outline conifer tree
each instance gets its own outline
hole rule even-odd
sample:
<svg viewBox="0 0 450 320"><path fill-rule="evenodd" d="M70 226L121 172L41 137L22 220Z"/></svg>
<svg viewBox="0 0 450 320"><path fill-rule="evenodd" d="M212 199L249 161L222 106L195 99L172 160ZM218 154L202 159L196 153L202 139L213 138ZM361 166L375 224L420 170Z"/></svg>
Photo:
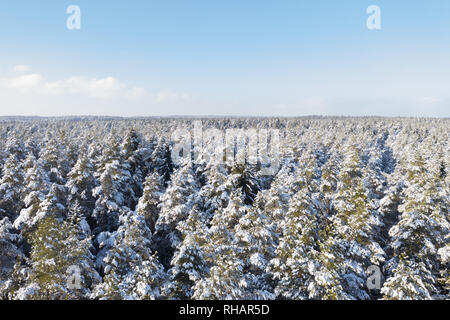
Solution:
<svg viewBox="0 0 450 320"><path fill-rule="evenodd" d="M144 167L145 169L144 160L142 154L139 149L142 141L134 129L130 129L127 133L121 147L121 155L124 160L128 163L131 177L130 182L132 190L133 190L134 198L130 206L131 210L135 208L137 199L142 196L143 188L143 184L145 176Z"/></svg>
<svg viewBox="0 0 450 320"><path fill-rule="evenodd" d="M10 155L8 156L13 156L17 161L21 161L25 159L26 155L26 149L23 142L21 138L20 138L15 134L12 133L8 136L5 147L6 154Z"/></svg>
<svg viewBox="0 0 450 320"><path fill-rule="evenodd" d="M93 195L96 199L95 208L93 212L93 217L97 220L97 225L94 231L95 234L105 231L115 231L118 226L118 219L121 213L127 210L125 203L125 196L123 192L123 187L129 179L129 172L123 168L118 160L115 160L110 163L106 164L104 171L99 178L100 185L93 190Z"/></svg>
<svg viewBox="0 0 450 320"><path fill-rule="evenodd" d="M167 287L165 295L172 299L190 299L194 293L193 290L194 284L204 278L208 271L205 255L203 248L207 243L207 237L206 232L208 215L198 209L196 204L191 211L187 220L179 223L177 227L181 234L183 239L173 257L169 271L170 281Z"/></svg>
<svg viewBox="0 0 450 320"><path fill-rule="evenodd" d="M39 162L41 163L43 170L45 170L49 177L49 182L64 185L66 181L65 176L68 171L65 171L68 169L64 162L65 158L67 155L64 153L56 140L52 138L47 143L41 151L40 153Z"/></svg>
<svg viewBox="0 0 450 320"><path fill-rule="evenodd" d="M338 193L335 199L336 214L330 218L329 233L326 242L338 262L337 271L341 278L341 283L344 290L349 296L355 299L368 299L370 298L366 282L367 278L366 273L367 268L373 264L378 265L384 261L384 252L379 244L375 241L376 233L374 228L377 224L378 220L374 218L376 215L368 200L367 190L364 188L360 166L360 157L358 149L351 144L345 151L346 157L339 175L338 189Z"/></svg>
<svg viewBox="0 0 450 320"><path fill-rule="evenodd" d="M193 206L197 201L198 183L195 179L193 174L191 161L187 161L174 172L170 184L161 199L160 210L160 214L156 226L156 231L161 239L163 239L162 246L162 252L159 253L164 256L163 263L165 264L170 262L174 249L178 246L181 241L181 234L176 228L180 222L187 219Z"/></svg>
<svg viewBox="0 0 450 320"><path fill-rule="evenodd" d="M40 163L36 161L31 168L27 170L25 177L25 185L26 183L25 191L27 195L24 199L24 207L17 218L14 222L14 227L19 230L21 230L23 235L27 234L30 229L32 228L35 223L36 216L40 208L41 204L44 200L51 186L48 176L45 171L41 168Z"/></svg>
<svg viewBox="0 0 450 320"><path fill-rule="evenodd" d="M257 206L252 206L244 216L240 218L238 223L233 231L235 235L236 245L240 248L239 257L244 263L244 271L252 280L251 284L246 289L249 294L250 299L272 299L274 296L270 274L266 272L269 263L275 255L275 251L278 241L278 236L275 230L275 226L265 214L259 210Z"/></svg>
<svg viewBox="0 0 450 320"><path fill-rule="evenodd" d="M219 209L225 208L228 204L229 197L232 191L235 187L233 181L229 179L225 168L222 164L208 163L205 168L204 173L206 180L205 184L199 191L199 198L204 211L207 214L209 221Z"/></svg>
<svg viewBox="0 0 450 320"><path fill-rule="evenodd" d="M194 290L193 299L250 299L254 293L246 290L246 288L251 287L255 281L251 274L244 273L245 263L239 256L241 249L237 244L233 232L240 218L244 216L247 211L239 194L236 191L231 194L229 202L227 207L218 211L212 220L208 233L209 242L202 247L206 257L206 261L210 267L209 272L203 279L196 283Z"/></svg>
<svg viewBox="0 0 450 320"><path fill-rule="evenodd" d="M171 178L174 167L172 160L170 146L162 136L158 141L158 142L151 156L151 160L152 168L157 171L162 178L166 186Z"/></svg>
<svg viewBox="0 0 450 320"><path fill-rule="evenodd" d="M0 218L7 217L14 220L18 215L23 206L24 188L24 173L17 159L14 154L10 154L3 167L3 175L0 180Z"/></svg>
<svg viewBox="0 0 450 320"><path fill-rule="evenodd" d="M159 175L156 171L146 177L144 185L143 195L139 200L136 210L140 215L144 216L148 226L153 234L155 231L156 225L159 215L159 210L158 206L160 203L160 199L163 194L163 184Z"/></svg>
<svg viewBox="0 0 450 320"><path fill-rule="evenodd" d="M90 251L90 239L80 240L76 234L76 228L53 215L48 215L39 221L37 228L32 237L32 250L30 256L30 267L26 279L26 284L21 288L15 292L15 296L20 299L57 300L86 298L89 293L89 285L98 280L98 275L93 267L92 258ZM80 276L75 280L74 287L71 286L72 282L71 276ZM76 268L76 274L70 274L71 268Z"/></svg>
<svg viewBox="0 0 450 320"><path fill-rule="evenodd" d="M243 261L237 257L235 252L231 247L216 256L216 261L214 265L210 270L208 276L197 282L194 288L194 293L192 298L198 300L238 300L249 299L251 298L245 288L249 285L249 281L243 271L244 268Z"/></svg>
<svg viewBox="0 0 450 320"><path fill-rule="evenodd" d="M165 284L166 275L162 266L159 262L157 256L150 251L150 246L152 235L149 229L146 225L144 216L128 210L120 218L121 225L113 236L114 244L104 259L105 266L104 273L104 281L95 288L92 297L102 299L118 299L123 300L150 299L152 300L161 298L161 291Z"/></svg>
<svg viewBox="0 0 450 320"><path fill-rule="evenodd" d="M394 257L389 262L387 271L389 275L382 289L385 299L429 299L438 294L437 279L439 271L437 250L445 243L445 237L449 232L450 228L446 215L445 207L439 203L445 203L441 197L436 184L436 179L427 171L424 159L417 151L409 162L409 164L403 203L398 207L401 214L399 222L391 228L389 232Z"/></svg>
<svg viewBox="0 0 450 320"><path fill-rule="evenodd" d="M245 205L252 205L258 192L262 189L261 188L255 176L254 170L248 165L242 165L234 162L230 170L230 177L235 188L242 190L244 196L243 199Z"/></svg>
<svg viewBox="0 0 450 320"><path fill-rule="evenodd" d="M7 217L0 220L0 299L6 299L11 286L13 281L13 274L14 266L17 260L23 256L23 254L19 247L21 240L21 236L14 229L9 219Z"/></svg>
<svg viewBox="0 0 450 320"><path fill-rule="evenodd" d="M268 190L262 190L260 193L260 198L256 201L259 208L268 218L271 224L273 224L276 232L280 235L281 233L281 224L289 208L289 203L290 199L295 193L298 188L298 185L296 181L296 176L297 166L291 162L283 164L280 170L277 174Z"/></svg>
<svg viewBox="0 0 450 320"><path fill-rule="evenodd" d="M317 255L317 219L318 221L317 213L312 205L312 201L311 196L305 186L297 192L291 200L290 207L282 224L282 236L275 252L275 257L271 262L268 270L274 277L277 282L275 290L276 296L288 299L306 299L310 297L308 289L315 290L311 270ZM311 298L319 298L316 296L311 296Z"/></svg>
<svg viewBox="0 0 450 320"><path fill-rule="evenodd" d="M95 205L95 200L93 196L93 191L96 182L94 176L93 177L94 167L88 158L84 156L80 156L72 170L68 173L66 187L68 192L67 199L69 206L69 210L73 209L76 206L78 206L77 211L81 210L81 213L83 217L90 219Z"/></svg>

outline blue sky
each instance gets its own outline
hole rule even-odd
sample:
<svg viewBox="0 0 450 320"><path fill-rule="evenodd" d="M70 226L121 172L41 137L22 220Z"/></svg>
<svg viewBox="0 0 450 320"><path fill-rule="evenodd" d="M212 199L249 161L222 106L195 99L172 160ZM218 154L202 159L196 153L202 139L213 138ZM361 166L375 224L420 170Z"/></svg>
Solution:
<svg viewBox="0 0 450 320"><path fill-rule="evenodd" d="M213 115L292 116L316 114L327 115L450 116L450 2L446 0L415 1L353 0L290 1L286 0L186 0L106 1L17 0L1 2L0 10L0 115L78 115L82 114L136 116L169 115ZM381 7L381 30L368 30L366 9L370 4ZM67 7L73 4L81 8L81 30L67 30Z"/></svg>

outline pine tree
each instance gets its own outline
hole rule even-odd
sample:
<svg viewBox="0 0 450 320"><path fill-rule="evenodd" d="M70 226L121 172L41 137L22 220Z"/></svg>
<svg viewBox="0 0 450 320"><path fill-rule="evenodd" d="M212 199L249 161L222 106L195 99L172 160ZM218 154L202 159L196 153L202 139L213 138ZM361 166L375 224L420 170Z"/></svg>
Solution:
<svg viewBox="0 0 450 320"><path fill-rule="evenodd" d="M438 279L441 283L443 288L442 296L447 300L450 296L450 271L449 273L450 267L450 235L446 235L446 241L447 241L446 245L439 249L438 252L439 258L441 263L440 278Z"/></svg>
<svg viewBox="0 0 450 320"><path fill-rule="evenodd" d="M450 230L446 215L441 209L445 208L439 204L442 200L436 186L436 180L427 171L423 157L417 151L409 164L403 203L398 207L401 214L399 222L390 229L389 233L391 240L394 257L388 262L388 277L382 289L385 299L430 299L439 293L437 285L437 278L439 270L437 251L445 242L444 237Z"/></svg>
<svg viewBox="0 0 450 320"><path fill-rule="evenodd" d="M8 156L13 156L17 161L21 161L25 159L26 155L26 149L23 142L21 138L20 138L15 134L13 133L8 136L5 147L6 154L10 155Z"/></svg>
<svg viewBox="0 0 450 320"><path fill-rule="evenodd" d="M62 185L66 183L65 176L68 168L64 164L67 156L62 150L56 139L52 138L47 143L41 151L40 154L39 161L43 169L45 170L49 177L49 181L52 183L56 183Z"/></svg>
<svg viewBox="0 0 450 320"><path fill-rule="evenodd" d="M174 168L171 155L171 151L170 146L162 136L158 141L158 142L151 156L152 169L156 170L163 180L166 185L167 185L171 178Z"/></svg>
<svg viewBox="0 0 450 320"><path fill-rule="evenodd" d="M25 191L27 195L24 199L24 203L25 207L21 210L18 218L14 222L14 227L22 232L25 238L27 238L37 219L36 217L40 209L41 204L45 199L51 185L47 174L41 167L39 162L34 162L33 167L27 170L25 177L25 185L26 183Z"/></svg>
<svg viewBox="0 0 450 320"><path fill-rule="evenodd" d="M155 231L156 225L159 215L159 210L158 206L160 203L160 199L163 194L163 184L159 175L157 172L152 172L154 173L148 175L145 181L144 186L143 194L138 203L136 210L140 215L144 216L148 226L153 234Z"/></svg>
<svg viewBox="0 0 450 320"><path fill-rule="evenodd" d="M171 267L169 271L170 278L170 282L166 290L166 296L172 299L191 299L193 294L193 288L196 282L204 278L208 271L205 255L202 248L207 244L207 239L206 232L208 215L198 209L196 204L191 211L187 220L179 223L177 227L183 238L183 240L175 253L171 263Z"/></svg>
<svg viewBox="0 0 450 320"><path fill-rule="evenodd" d="M30 263L31 267L26 278L26 284L18 290L14 294L17 299L34 299L57 300L86 298L89 291L88 286L99 279L94 268L89 250L90 246L90 239L80 240L76 234L76 228L53 215L48 215L39 221L38 226L32 237L32 250L30 256ZM80 291L76 293L76 288L71 287L70 269L75 267L80 271L77 285L81 287Z"/></svg>
<svg viewBox="0 0 450 320"><path fill-rule="evenodd" d="M13 281L12 276L14 266L16 262L23 254L19 248L19 245L21 241L21 236L13 228L12 224L8 218L3 218L0 222L0 299L6 299L11 286Z"/></svg>
<svg viewBox="0 0 450 320"><path fill-rule="evenodd" d="M68 193L67 198L67 202L69 205L69 210L73 209L76 205L78 207L76 211L81 211L82 216L90 220L95 204L95 200L93 196L93 189L96 182L93 175L94 169L92 164L89 159L83 156L80 156L72 170L68 173L66 186Z"/></svg>
<svg viewBox="0 0 450 320"><path fill-rule="evenodd" d="M243 261L237 257L234 251L230 248L217 255L215 264L211 268L208 276L197 282L194 288L194 293L192 298L198 300L236 300L251 299L246 290L250 282L245 275L243 271L244 268Z"/></svg>
<svg viewBox="0 0 450 320"><path fill-rule="evenodd" d="M93 195L96 199L95 208L93 212L93 217L97 220L97 225L93 232L96 234L105 231L115 231L118 226L118 218L121 213L127 210L125 203L125 196L123 192L123 187L129 179L129 172L124 169L118 160L114 160L113 162L106 164L104 171L99 178L100 185L93 190Z"/></svg>
<svg viewBox="0 0 450 320"><path fill-rule="evenodd" d="M284 163L280 170L277 174L268 190L262 190L260 193L260 198L256 201L259 208L268 218L270 222L274 227L277 234L281 234L281 224L289 208L289 203L290 199L298 189L298 184L296 181L297 166L291 162Z"/></svg>
<svg viewBox="0 0 450 320"><path fill-rule="evenodd" d="M142 196L143 188L143 182L145 176L144 167L145 169L144 160L142 154L139 149L142 141L134 129L130 129L127 133L121 147L121 153L122 157L129 165L129 169L131 177L130 182L133 193L135 197L130 205L131 210L132 208L133 210L137 203L136 199Z"/></svg>
<svg viewBox="0 0 450 320"><path fill-rule="evenodd" d="M227 178L227 174L226 170L222 164L207 163L204 174L206 178L206 182L199 192L199 198L201 199L203 208L210 218L213 216L218 209L226 207L228 203L229 197L234 186L231 180Z"/></svg>
<svg viewBox="0 0 450 320"><path fill-rule="evenodd" d="M3 170L3 175L0 181L0 218L7 217L14 220L19 214L23 206L24 173L19 163L14 154L11 153L4 165Z"/></svg>
<svg viewBox="0 0 450 320"><path fill-rule="evenodd" d="M332 253L337 259L338 265L336 270L342 279L341 283L344 290L349 296L355 299L370 299L369 293L366 287L366 269L373 264L378 265L384 261L384 252L379 244L375 241L376 235L374 227L378 222L374 208L370 204L368 197L367 190L364 188L360 166L360 157L358 149L353 145L349 145L345 152L347 156L342 166L342 169L339 175L338 193L335 199L336 214L330 218L330 233L326 241Z"/></svg>
<svg viewBox="0 0 450 320"><path fill-rule="evenodd" d="M247 211L239 194L243 193L237 190L231 194L229 202L227 207L218 211L212 220L207 236L209 240L202 248L205 254L207 264L209 265L209 274L199 281L194 287L193 299L251 299L255 294L246 288L252 288L255 281L251 274L244 273L245 263L240 257L241 249L237 244L233 231L239 221L239 219L245 215Z"/></svg>
<svg viewBox="0 0 450 320"><path fill-rule="evenodd" d="M230 170L230 178L235 188L241 189L244 195L243 200L245 205L252 205L258 192L262 189L261 188L255 176L253 168L249 165L242 165L234 162Z"/></svg>
<svg viewBox="0 0 450 320"><path fill-rule="evenodd" d="M312 198L305 186L297 192L291 200L289 210L282 224L282 236L276 250L274 259L272 260L268 269L277 282L275 290L275 294L279 297L287 299L294 299L321 298L314 295L314 277L311 273L317 255L318 255L316 242L318 241L317 228L317 213L312 205ZM312 291L310 295L309 290Z"/></svg>
<svg viewBox="0 0 450 320"><path fill-rule="evenodd" d="M272 299L274 298L270 276L266 270L269 263L275 255L275 250L277 246L278 236L275 231L275 226L268 217L255 206L252 206L247 212L239 221L234 230L237 245L240 249L239 256L244 262L244 272L252 279L252 283L246 288L251 299Z"/></svg>
<svg viewBox="0 0 450 320"><path fill-rule="evenodd" d="M40 203L38 211L35 217L31 220L32 224L36 224L39 220L44 218L47 216L52 216L58 219L64 220L67 216L65 196L66 195L66 191L65 187L54 183L51 187L49 192L46 196L44 201Z"/></svg>
<svg viewBox="0 0 450 320"><path fill-rule="evenodd" d="M120 218L121 225L112 237L114 240L114 244L104 259L105 267L104 272L105 274L103 283L97 286L92 295L93 298L105 299L122 299L126 300L145 299L161 299L161 290L164 286L166 277L164 270L157 257L150 249L152 235L149 229L146 225L144 216L128 210Z"/></svg>
<svg viewBox="0 0 450 320"><path fill-rule="evenodd" d="M174 172L170 184L161 199L160 210L160 214L156 226L156 232L162 241L161 246L161 256L163 264L167 265L170 261L173 254L174 250L181 242L181 234L176 228L179 223L188 218L190 211L197 200L198 184L194 177L191 162L187 162Z"/></svg>

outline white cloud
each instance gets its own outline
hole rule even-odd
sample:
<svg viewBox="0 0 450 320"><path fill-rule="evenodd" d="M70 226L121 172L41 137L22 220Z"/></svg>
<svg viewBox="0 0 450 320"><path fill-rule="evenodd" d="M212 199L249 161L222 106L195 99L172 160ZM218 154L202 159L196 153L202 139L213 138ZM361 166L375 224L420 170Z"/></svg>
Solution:
<svg viewBox="0 0 450 320"><path fill-rule="evenodd" d="M152 114L171 114L186 113L186 107L193 103L191 96L181 91L173 90L169 88L162 90L148 91L142 87L134 86L128 84L115 77L102 77L70 76L53 79L37 72L24 72L6 77L0 77L0 88L3 98L9 100L15 111L29 108L45 110L44 114L58 114L62 100L71 109L70 114L123 114L123 104L127 105L126 113L138 115L146 115L151 108ZM20 101L31 101L32 107L22 106ZM22 96L17 99L18 95Z"/></svg>
<svg viewBox="0 0 450 320"><path fill-rule="evenodd" d="M311 114L320 114L325 111L324 110L327 104L326 100L324 98L320 97L309 97L300 101L299 105L304 111L305 112Z"/></svg>
<svg viewBox="0 0 450 320"><path fill-rule="evenodd" d="M187 102L190 100L190 96L187 94L174 92L170 90L164 90L156 94L155 98L155 102L160 103L170 103Z"/></svg>
<svg viewBox="0 0 450 320"><path fill-rule="evenodd" d="M431 97L426 97L422 99L422 102L428 105L439 103L443 101L444 100L434 97L433 97L429 96Z"/></svg>
<svg viewBox="0 0 450 320"><path fill-rule="evenodd" d="M49 81L39 74L27 74L2 80L0 84L4 87L16 90L22 94L58 95L77 94L92 97L101 98L122 97L136 99L145 96L145 89L130 87L113 77L100 78L100 79L81 76L75 76L60 80L54 81Z"/></svg>
<svg viewBox="0 0 450 320"><path fill-rule="evenodd" d="M28 66L24 65L17 65L15 66L14 66L13 70L16 72L26 72L30 70L30 68Z"/></svg>
<svg viewBox="0 0 450 320"><path fill-rule="evenodd" d="M126 94L128 98L133 99L139 99L145 96L146 95L146 91L144 88L140 88L136 87L137 88L132 88L128 90Z"/></svg>
<svg viewBox="0 0 450 320"><path fill-rule="evenodd" d="M44 80L42 76L38 74L27 74L29 75L25 75L17 77L4 81L8 87L15 89L23 93L34 90L36 88L40 86L44 83Z"/></svg>
<svg viewBox="0 0 450 320"><path fill-rule="evenodd" d="M278 103L273 106L273 111L268 115L300 116L301 115L322 115L327 113L328 111L329 102L325 98L317 96L318 97L308 97L300 99L286 103Z"/></svg>
<svg viewBox="0 0 450 320"><path fill-rule="evenodd" d="M72 77L55 82L49 82L45 83L44 90L50 94L79 94L86 95L91 97L104 98L114 97L123 94L124 90L126 90L126 85L122 83L117 79L113 77L109 77L101 79L82 77L81 75L76 77Z"/></svg>

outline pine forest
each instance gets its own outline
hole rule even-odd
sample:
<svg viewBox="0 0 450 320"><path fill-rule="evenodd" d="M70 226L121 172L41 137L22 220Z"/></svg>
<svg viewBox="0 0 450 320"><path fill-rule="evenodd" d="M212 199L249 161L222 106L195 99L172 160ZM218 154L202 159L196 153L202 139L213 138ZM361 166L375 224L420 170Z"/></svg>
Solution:
<svg viewBox="0 0 450 320"><path fill-rule="evenodd" d="M450 298L450 142L450 118L317 117L285 118L183 118L137 118L67 117L63 118L5 118L0 121L0 300L188 300L376 300L380 299L445 300ZM217 142L206 132L216 132L216 141L227 130L246 132L279 132L279 139L272 139L271 148L257 152L268 156L277 148L279 157L273 174L267 174L260 159L214 161L225 151L249 153L250 137L243 139L240 146L234 139ZM194 147L178 162L174 131L194 132L197 123L202 125L202 135L187 137Z"/></svg>

